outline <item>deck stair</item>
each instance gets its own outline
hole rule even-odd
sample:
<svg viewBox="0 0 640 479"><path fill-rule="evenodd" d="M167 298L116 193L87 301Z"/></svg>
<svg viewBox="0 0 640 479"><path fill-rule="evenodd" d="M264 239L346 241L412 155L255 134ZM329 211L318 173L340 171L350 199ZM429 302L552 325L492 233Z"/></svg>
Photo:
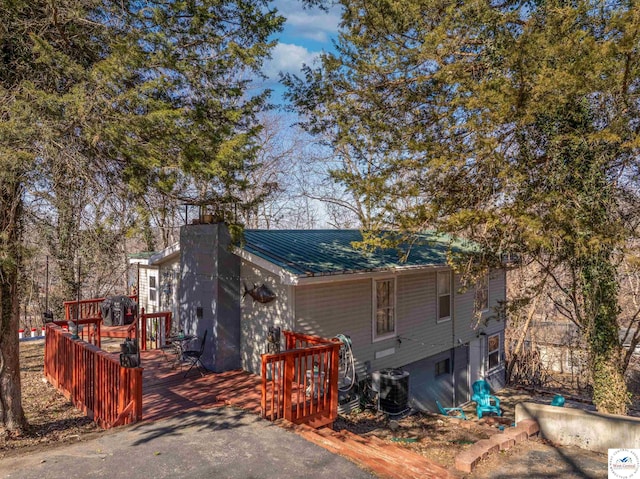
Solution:
<svg viewBox="0 0 640 479"><path fill-rule="evenodd" d="M361 436L345 430L335 431L327 427L316 429L303 425L296 425L283 421L276 421L279 425L295 432L307 440L334 453L342 456L381 477L389 479L443 479L459 477L443 467L431 461L425 457L400 446L385 441L374 436Z"/></svg>

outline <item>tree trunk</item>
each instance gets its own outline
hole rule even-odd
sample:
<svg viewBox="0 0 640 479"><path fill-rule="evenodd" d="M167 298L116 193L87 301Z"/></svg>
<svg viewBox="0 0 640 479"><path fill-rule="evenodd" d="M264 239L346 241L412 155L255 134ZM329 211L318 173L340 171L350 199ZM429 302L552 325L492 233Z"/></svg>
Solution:
<svg viewBox="0 0 640 479"><path fill-rule="evenodd" d="M598 411L604 413L626 415L630 399L622 368L622 350L619 337L618 315L619 309L617 296L618 290L615 266L611 263L610 254L602 253L584 261L581 265L582 292L585 306L585 316L588 320L587 335L593 383L593 401Z"/></svg>
<svg viewBox="0 0 640 479"><path fill-rule="evenodd" d="M0 433L7 432L21 432L26 423L22 406L19 358L18 324L18 315L16 310L5 324L5 303L11 301L10 286L3 280L0 290L2 305L2 317L3 329L0 339Z"/></svg>
<svg viewBox="0 0 640 479"><path fill-rule="evenodd" d="M598 411L609 414L627 415L630 397L622 370L621 365L622 364L620 352L613 350L607 355L596 354L592 357L593 387L593 401Z"/></svg>
<svg viewBox="0 0 640 479"><path fill-rule="evenodd" d="M507 384L509 384L513 373L513 369L518 359L528 332L531 322L536 310L539 294L533 298L533 299L525 322L521 329L519 338L511 354L511 357L507 368L506 379Z"/></svg>
<svg viewBox="0 0 640 479"><path fill-rule="evenodd" d="M18 274L21 262L20 246L20 220L22 212L22 203L19 183L15 181L0 181L0 433L13 432L21 432L26 425L21 399L21 385L20 376L18 331L19 327Z"/></svg>

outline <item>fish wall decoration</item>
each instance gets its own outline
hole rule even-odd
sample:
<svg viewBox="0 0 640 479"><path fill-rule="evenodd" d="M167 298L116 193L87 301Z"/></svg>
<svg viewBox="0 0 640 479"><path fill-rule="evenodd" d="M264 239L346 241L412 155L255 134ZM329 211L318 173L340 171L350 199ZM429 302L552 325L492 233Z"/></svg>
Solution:
<svg viewBox="0 0 640 479"><path fill-rule="evenodd" d="M268 303L276 299L276 294L269 289L264 283L260 287L254 284L252 289L249 289L243 281L244 288L243 299L247 294L251 296L254 300L264 304Z"/></svg>

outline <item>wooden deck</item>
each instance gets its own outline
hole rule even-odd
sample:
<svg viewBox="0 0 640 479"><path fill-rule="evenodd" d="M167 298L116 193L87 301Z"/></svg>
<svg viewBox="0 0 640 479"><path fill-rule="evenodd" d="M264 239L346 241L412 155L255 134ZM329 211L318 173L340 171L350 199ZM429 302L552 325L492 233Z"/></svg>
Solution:
<svg viewBox="0 0 640 479"><path fill-rule="evenodd" d="M143 421L152 421L172 417L188 411L227 405L231 405L260 414L261 391L261 380L259 376L240 370L217 373L211 372L203 376L194 368L185 379L184 375L188 366L173 368L170 360L159 350L141 352L141 365L144 369L143 374L143 404L142 409Z"/></svg>
<svg viewBox="0 0 640 479"><path fill-rule="evenodd" d="M170 360L160 350L141 351L141 365L144 369L143 374L143 421L154 421L172 417L189 411L231 405L260 414L261 392L262 381L260 377L241 370L218 373L209 373L204 376L192 370L189 376L184 378L186 367L173 369ZM371 437L365 438L351 434L346 431L336 432L327 428L315 429L305 425L298 425L279 419L277 424L334 453L341 455L373 472L379 477L389 479L453 479L457 477L444 468L424 457L399 446Z"/></svg>

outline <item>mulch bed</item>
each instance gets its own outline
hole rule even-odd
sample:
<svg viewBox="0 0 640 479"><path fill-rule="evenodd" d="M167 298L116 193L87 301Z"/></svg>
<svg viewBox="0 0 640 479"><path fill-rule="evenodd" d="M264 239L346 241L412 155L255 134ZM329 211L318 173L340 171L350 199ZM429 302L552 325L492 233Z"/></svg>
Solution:
<svg viewBox="0 0 640 479"><path fill-rule="evenodd" d="M434 414L419 412L394 419L390 419L385 415L372 410L358 410L340 418L333 424L336 430L344 429L363 436L371 435L407 448L445 467L453 466L456 455L479 440L488 438L499 431L496 427L473 420L465 421Z"/></svg>

